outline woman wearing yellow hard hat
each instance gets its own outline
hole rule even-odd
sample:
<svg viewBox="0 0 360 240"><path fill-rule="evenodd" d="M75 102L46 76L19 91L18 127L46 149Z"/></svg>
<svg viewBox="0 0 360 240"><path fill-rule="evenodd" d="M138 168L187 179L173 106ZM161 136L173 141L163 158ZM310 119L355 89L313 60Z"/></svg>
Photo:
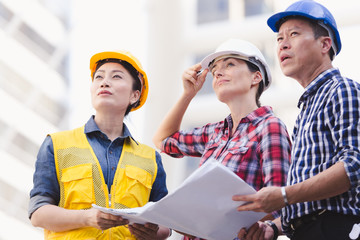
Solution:
<svg viewBox="0 0 360 240"><path fill-rule="evenodd" d="M90 66L92 82L90 89L92 104L96 112L84 126L69 131L65 131L49 134L45 139L38 154L34 176L34 186L30 194L29 216L34 226L44 228L45 239L165 239L169 236L170 230L152 223L127 225L128 220L92 208L92 204L109 208L128 208L141 207L149 201L158 201L168 193L166 185L166 175L163 168L160 154L150 147L136 141L123 121L128 113L141 107L146 101L148 90L148 82L146 74L140 63L131 53L124 51L96 53L90 60Z"/></svg>

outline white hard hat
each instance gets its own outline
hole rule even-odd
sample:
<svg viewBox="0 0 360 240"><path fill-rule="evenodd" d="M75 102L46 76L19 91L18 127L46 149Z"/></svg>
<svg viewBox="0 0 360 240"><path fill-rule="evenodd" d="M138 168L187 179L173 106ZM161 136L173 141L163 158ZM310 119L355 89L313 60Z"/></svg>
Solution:
<svg viewBox="0 0 360 240"><path fill-rule="evenodd" d="M212 62L216 59L224 55L234 55L234 57L239 56L237 57L241 59L249 62L255 65L259 68L263 78L264 84L264 91L270 86L271 82L271 75L269 67L263 55L257 47L251 43L240 39L229 39L221 44L215 51L215 52L207 56L201 61L201 65L203 69L207 69Z"/></svg>

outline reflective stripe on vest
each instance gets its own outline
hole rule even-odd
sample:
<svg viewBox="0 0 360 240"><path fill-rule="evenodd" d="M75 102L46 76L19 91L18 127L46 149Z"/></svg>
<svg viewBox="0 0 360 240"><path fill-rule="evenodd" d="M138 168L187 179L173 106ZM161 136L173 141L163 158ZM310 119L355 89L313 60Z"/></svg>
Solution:
<svg viewBox="0 0 360 240"><path fill-rule="evenodd" d="M68 209L89 209L93 203L103 207L120 208L130 208L143 206L148 202L152 185L155 180L157 172L157 168L155 150L143 144L138 144L130 138L125 139L122 152L111 188L111 204L109 204L109 197L108 188L105 182L99 162L84 133L84 126L70 131L67 131L51 134L54 148L54 154L56 170L60 188L60 199L59 206ZM112 228L103 232L94 228L85 228L59 233L48 231L45 232L45 239L136 239L130 233L126 226Z"/></svg>

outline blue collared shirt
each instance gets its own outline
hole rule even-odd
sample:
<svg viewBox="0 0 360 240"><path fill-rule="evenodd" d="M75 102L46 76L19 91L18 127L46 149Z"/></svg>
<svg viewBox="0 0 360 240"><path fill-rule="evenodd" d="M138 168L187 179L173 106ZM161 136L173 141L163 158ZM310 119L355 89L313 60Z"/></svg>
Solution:
<svg viewBox="0 0 360 240"><path fill-rule="evenodd" d="M296 121L293 133L293 142L291 159L292 161L288 176L287 185L292 185L303 181L329 168L338 162L343 162L347 176L348 176L351 186L348 191L340 195L327 199L316 201L293 204L282 209L282 219L284 233L291 235L291 230L289 224L291 220L316 211L324 209L348 215L360 215L360 84L351 80L341 76L339 70L332 68L322 73L306 87L304 94L300 98L298 106L301 110Z"/></svg>
<svg viewBox="0 0 360 240"><path fill-rule="evenodd" d="M37 209L42 206L48 204L52 204L57 205L60 198L60 191L56 171L54 157L53 145L51 137L47 136L40 148L37 158L33 180L34 182L34 186L30 193L29 216ZM109 140L107 136L98 128L92 116L85 125L84 131L90 144L93 149L95 154L99 161L104 177L110 193L110 187L111 187L122 151L124 140L129 137L132 138L131 134L124 123L124 134L113 141ZM163 167L160 154L156 151L156 161L158 168L157 175L152 187L149 201L157 201L167 195L168 191L166 185L166 174Z"/></svg>

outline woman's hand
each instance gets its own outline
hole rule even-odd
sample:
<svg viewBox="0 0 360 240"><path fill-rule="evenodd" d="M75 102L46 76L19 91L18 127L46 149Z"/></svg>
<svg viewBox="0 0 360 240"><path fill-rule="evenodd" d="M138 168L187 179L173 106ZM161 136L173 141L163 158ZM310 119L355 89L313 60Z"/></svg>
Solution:
<svg viewBox="0 0 360 240"><path fill-rule="evenodd" d="M197 93L202 87L205 81L206 76L209 70L205 69L199 76L198 73L201 69L201 67L200 63L198 63L189 68L183 72L182 76L184 91L184 93L193 96L195 96Z"/></svg>
<svg viewBox="0 0 360 240"><path fill-rule="evenodd" d="M87 215L86 217L87 221L86 225L94 227L101 230L105 230L114 227L119 226L126 225L130 222L126 219L124 219L120 216L116 216L108 213L101 212L100 210L91 208L93 209L85 210L85 211Z"/></svg>

